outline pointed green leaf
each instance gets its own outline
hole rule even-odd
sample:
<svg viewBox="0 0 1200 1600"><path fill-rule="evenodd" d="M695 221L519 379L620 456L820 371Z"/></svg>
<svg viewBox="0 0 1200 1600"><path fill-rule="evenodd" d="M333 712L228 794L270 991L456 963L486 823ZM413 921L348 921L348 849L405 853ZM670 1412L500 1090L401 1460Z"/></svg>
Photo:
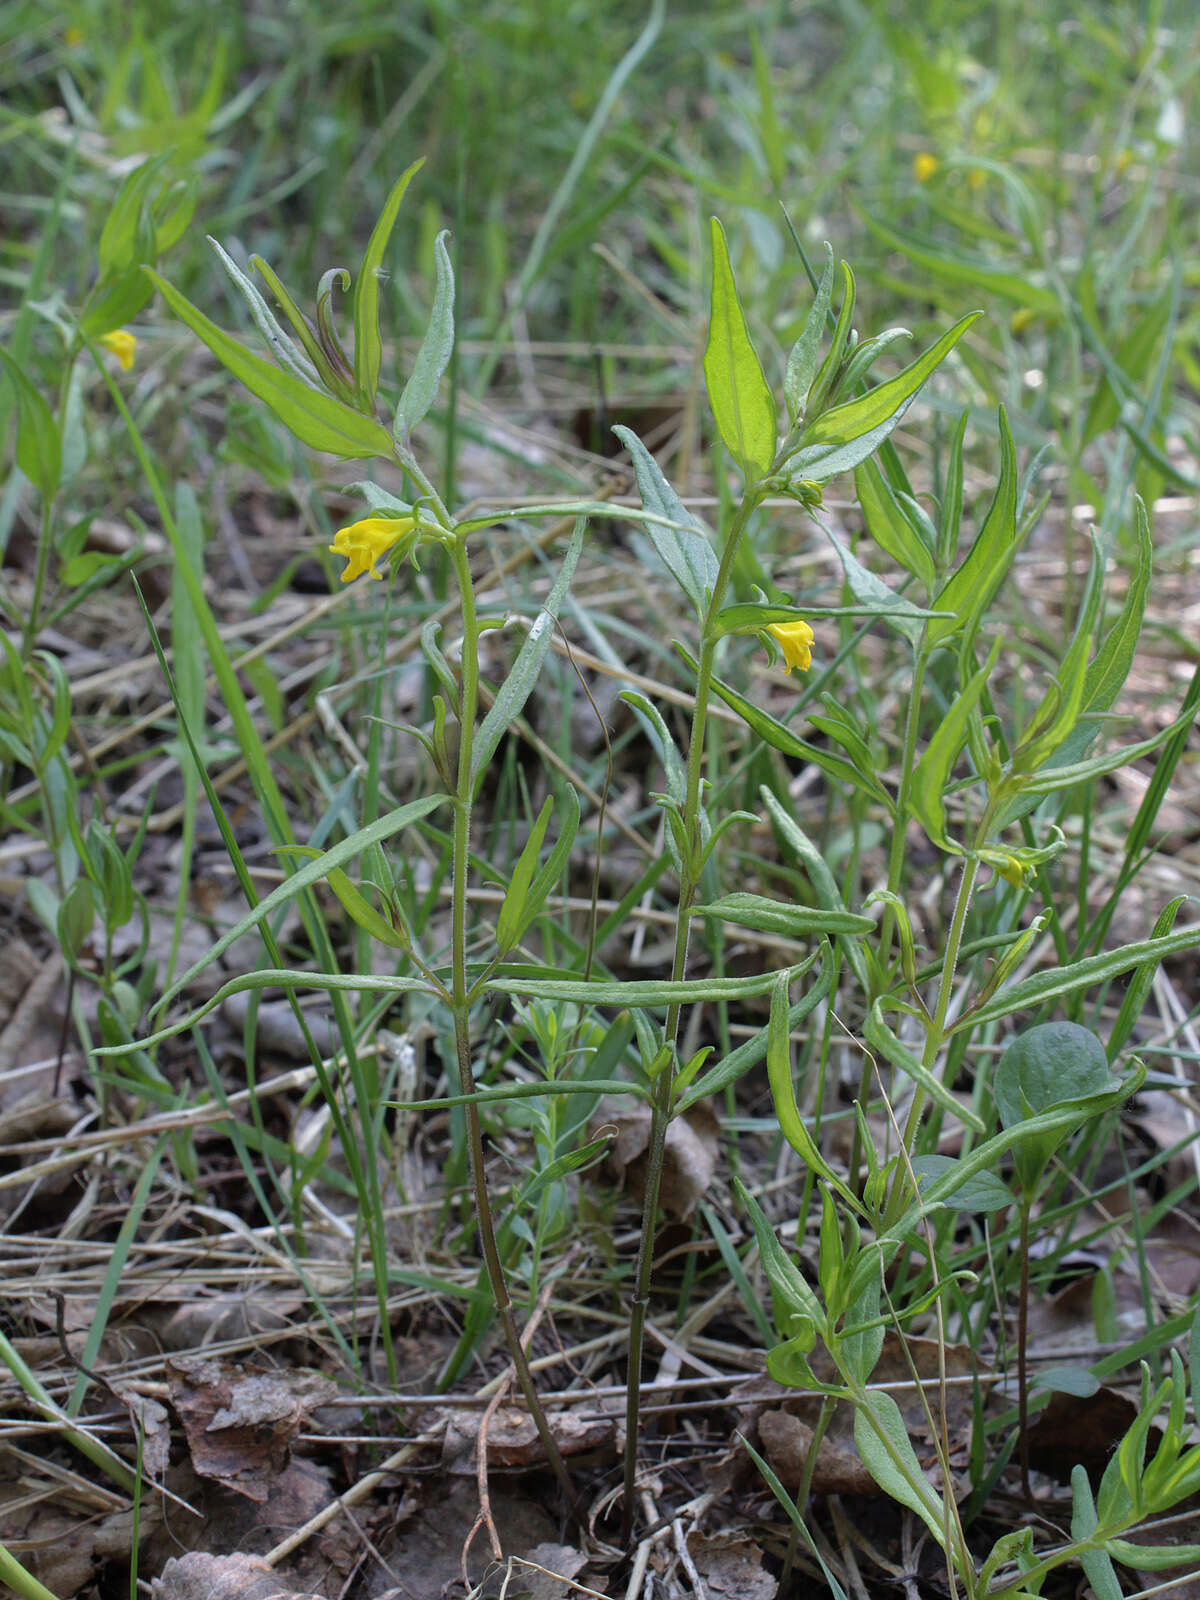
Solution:
<svg viewBox="0 0 1200 1600"><path fill-rule="evenodd" d="M515 866L498 915L496 927L497 946L502 954L506 954L519 942L523 928L527 896L533 878L545 833L554 807L553 796L548 796L544 803Z"/></svg>
<svg viewBox="0 0 1200 1600"><path fill-rule="evenodd" d="M1109 981L1148 962L1157 962L1200 946L1200 924L1191 924L1164 937L1147 939L1102 952L1071 963L1046 969L1013 985L947 1029L948 1036L964 1026L974 1029L1022 1010L1035 1010L1055 1000Z"/></svg>
<svg viewBox="0 0 1200 1600"><path fill-rule="evenodd" d="M927 1525L939 1545L944 1547L945 1531L943 1501L924 1476L896 1401L884 1391L866 1391L855 1405L854 1439L860 1458L873 1479L890 1497L917 1514Z"/></svg>
<svg viewBox="0 0 1200 1600"><path fill-rule="evenodd" d="M677 525L669 528L652 522L644 525L655 551L702 618L719 569L708 531L702 522L685 508L652 456L634 432L618 424L612 429L630 454L644 510Z"/></svg>
<svg viewBox="0 0 1200 1600"><path fill-rule="evenodd" d="M815 764L834 778L869 795L887 808L890 814L895 814L894 802L874 773L859 773L850 762L797 736L788 727L719 679L713 678L712 685L714 692L742 718L756 735L769 745L794 759ZM693 670L697 670L697 660L676 640L675 650Z"/></svg>
<svg viewBox="0 0 1200 1600"><path fill-rule="evenodd" d="M378 387L382 352L378 317L380 276L383 257L407 187L424 162L424 156L413 163L401 176L393 187L370 237L355 286L352 305L355 345L354 354L356 395L363 410L372 411Z"/></svg>
<svg viewBox="0 0 1200 1600"><path fill-rule="evenodd" d="M1015 449L1005 411L1001 406L999 414L1001 453L1001 472L993 500L977 537L967 557L935 597L934 607L952 613L950 618L929 623L926 637L928 645L944 644L963 628L969 628L983 612L1015 553L1018 490Z"/></svg>
<svg viewBox="0 0 1200 1600"><path fill-rule="evenodd" d="M234 281L246 297L256 324L280 364L311 385L318 382L335 392L343 385L318 337L316 330L301 310L282 281L265 259L257 255L250 257L250 264L267 282L308 358L308 366L295 350L252 281L239 271L215 239L211 241Z"/></svg>
<svg viewBox="0 0 1200 1600"><path fill-rule="evenodd" d="M954 849L945 835L944 795L955 763L967 739L968 721L976 712L979 700L997 662L1002 642L999 638L994 643L986 661L962 689L939 724L912 776L911 797L913 809L930 839L944 850Z"/></svg>
<svg viewBox="0 0 1200 1600"><path fill-rule="evenodd" d="M896 344L911 341L913 336L909 330L898 327L889 329L859 344L847 359L839 376L833 398L841 394L853 394L856 388L864 382L870 369L878 359Z"/></svg>
<svg viewBox="0 0 1200 1600"><path fill-rule="evenodd" d="M810 387L805 405L806 415L815 420L823 410L835 381L840 371L852 330L853 316L856 299L856 284L854 274L848 262L843 261L840 265L842 284L842 298L829 349Z"/></svg>
<svg viewBox="0 0 1200 1600"><path fill-rule="evenodd" d="M49 405L8 351L0 347L0 361L9 377L16 395L18 426L16 453L17 465L46 502L52 500L58 488L61 472L61 441L57 424Z"/></svg>
<svg viewBox="0 0 1200 1600"><path fill-rule="evenodd" d="M752 893L733 892L710 903L692 908L692 916L712 916L737 925L793 938L803 938L811 934L867 934L875 931L874 919L843 910L818 908L779 901Z"/></svg>
<svg viewBox="0 0 1200 1600"><path fill-rule="evenodd" d="M626 1007L662 1007L754 997L766 993L781 975L772 972L733 978L709 978L689 980L592 980L544 978L519 978L506 973L489 980L485 986L491 992L590 1004ZM799 965L784 969L784 974L790 981L802 969Z"/></svg>
<svg viewBox="0 0 1200 1600"><path fill-rule="evenodd" d="M710 328L703 363L707 390L717 427L727 448L749 480L761 478L769 471L777 446L776 410L773 393L766 380L749 335L729 261L725 235L718 218L711 221L713 272Z"/></svg>
<svg viewBox="0 0 1200 1600"><path fill-rule="evenodd" d="M146 270L174 312L204 342L220 362L255 395L264 401L303 444L344 458L392 457L392 441L386 429L373 419L363 415L328 394L323 393L247 350L209 319L158 273Z"/></svg>
<svg viewBox="0 0 1200 1600"><path fill-rule="evenodd" d="M443 230L435 240L436 289L428 326L397 409L394 432L399 439L406 441L434 403L439 385L453 351L455 331L454 314L455 290L453 271L446 245L447 232Z"/></svg>
<svg viewBox="0 0 1200 1600"><path fill-rule="evenodd" d="M1097 541L1092 539L1089 577L1076 622L1075 633L1053 682L1014 749L1011 769L1016 773L1037 772L1057 751L1075 727L1081 713L1092 643L1102 599L1104 562Z"/></svg>
<svg viewBox="0 0 1200 1600"><path fill-rule="evenodd" d="M803 329L788 358L784 386L785 398L790 418L793 422L802 412L817 369L820 348L824 335L831 302L834 271L834 256L831 246L826 242L824 270Z"/></svg>
<svg viewBox="0 0 1200 1600"><path fill-rule="evenodd" d="M471 754L471 775L473 785L478 783L504 733L521 711L533 688L552 639L554 628L582 549L586 519L581 517L576 520L575 528L558 575L542 609L530 625L524 642L490 709L477 731Z"/></svg>
<svg viewBox="0 0 1200 1600"><path fill-rule="evenodd" d="M935 555L939 567L946 568L952 563L957 550L963 502L963 447L970 411L967 407L961 414L951 443L941 504Z"/></svg>
<svg viewBox="0 0 1200 1600"><path fill-rule="evenodd" d="M864 1036L869 1044L922 1088L926 1094L948 1113L964 1123L979 1135L985 1133L985 1126L981 1118L967 1105L959 1103L953 1094L907 1047L885 1022L881 1001L877 999L870 1008L864 1026Z"/></svg>
<svg viewBox="0 0 1200 1600"><path fill-rule="evenodd" d="M254 323L279 364L310 384L330 381L328 362L316 339L314 332L295 304L289 292L267 262L259 256L251 256L250 263L267 281L310 357L308 362L296 349L255 284L216 239L210 236L208 241L217 254L226 272L245 300Z"/></svg>
<svg viewBox="0 0 1200 1600"><path fill-rule="evenodd" d="M868 459L855 469L856 494L871 538L901 567L918 578L929 593L937 582L933 559L874 460Z"/></svg>
<svg viewBox="0 0 1200 1600"><path fill-rule="evenodd" d="M850 469L871 454L894 429L926 381L982 313L974 312L959 321L919 358L898 375L861 396L821 414L802 436L800 449L790 460L794 470L819 482Z"/></svg>

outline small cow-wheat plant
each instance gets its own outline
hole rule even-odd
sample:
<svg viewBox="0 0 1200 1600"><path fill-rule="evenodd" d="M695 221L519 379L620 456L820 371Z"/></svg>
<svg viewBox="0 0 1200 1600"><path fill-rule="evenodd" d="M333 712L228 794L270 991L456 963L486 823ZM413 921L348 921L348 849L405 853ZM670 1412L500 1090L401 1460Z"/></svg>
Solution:
<svg viewBox="0 0 1200 1600"><path fill-rule="evenodd" d="M737 474L732 510L717 536L685 506L639 438L620 428L643 504L627 512L655 555L648 579L678 585L688 626L674 646L694 685L690 724L680 745L651 698L626 693L660 757L664 859L649 882L670 885L671 971L661 979L615 980L594 966L552 970L538 963L535 936L582 836L580 798L569 784L537 814L488 928L473 923L473 821L491 762L532 693L594 518L613 509L587 500L459 517L421 458L416 431L435 403L454 342L454 281L444 235L438 238L431 319L386 426L379 418L383 356L379 317L381 266L414 165L394 187L355 276L335 268L322 277L311 318L267 262L251 262L276 304L217 246L271 356L254 353L203 315L165 278L150 272L168 305L228 369L312 450L401 468L408 499L361 482L362 515L335 533L343 580L403 582L405 565L436 557L456 581L457 619L420 632L431 688L427 721L408 730L425 754L431 790L328 845L277 837L291 874L223 938L209 959L324 882L359 929L395 954L395 973L341 971L319 926L310 928L323 972L275 968L236 976L207 1005L137 1041L146 1054L239 990L324 988L337 1010L357 990L439 1014L451 1046L465 1135L483 1278L444 1378L451 1382L496 1317L547 1458L572 1506L577 1498L522 1344L513 1287L532 1304L560 1246L568 1180L603 1149L581 1113L601 1092L637 1096L650 1110L641 1242L626 1293L629 1324L623 1538L632 1539L637 1515L641 1374L665 1153L671 1121L765 1061L780 1131L802 1160L820 1220L816 1281L789 1256L751 1192L738 1188L771 1290L778 1341L767 1357L773 1376L852 1405L857 1449L879 1487L925 1522L966 1594L1034 1594L1050 1569L1077 1557L1105 1600L1116 1593L1110 1561L1128 1559L1127 1530L1197 1487L1196 1450L1184 1450L1182 1367L1144 1392L1141 1412L1093 1500L1079 1473L1071 1545L1045 1554L1025 1529L976 1563L953 1498L924 1475L894 1401L870 1385L886 1330L943 1304L967 1270L950 1263L945 1218L1017 1205L1026 1256L1032 1205L1055 1156L1137 1088L1142 1070L1123 1055L1156 964L1195 941L1169 908L1146 940L1104 952L1095 924L1070 945L1054 910L1050 869L1066 848L1062 822L1070 792L1169 741L1175 760L1193 705L1162 733L1120 749L1095 748L1132 663L1149 582L1152 539L1141 503L1134 508L1134 576L1115 618L1105 611L1105 550L1097 548L1074 628L1033 709L1011 724L1002 708L1007 643L989 613L1031 519L1005 412L999 412L996 491L973 527L964 531L962 416L932 514L916 493L888 436L980 313L966 315L893 377L871 385L872 364L906 337L900 329L857 338L853 273L830 253L782 377L783 413L751 339L720 224L712 226L712 307L703 371L719 440L714 469ZM715 703L739 717L757 750L818 766L831 794L881 819L891 839L880 881L863 893L840 881L794 813L784 785L762 788L762 816L805 879L803 893L722 892L723 864L750 813L729 807L708 766ZM791 672L812 670L816 624L841 631L847 653L866 628L892 629L909 661L895 769L881 762L877 734L834 685L810 719L821 740L806 739L722 674L744 639L765 645ZM573 518L549 591L499 685L483 684L480 642L507 619L481 607L474 553L501 518ZM848 1169L827 1159L796 1099L791 1040L805 1018L834 1005L860 1038L864 1063ZM353 1018L340 1012L345 1057L334 1070L314 1058L360 1196L385 1342L389 1269L377 1184L383 1088L357 1050ZM803 604L771 588L739 593L748 547L766 571L763 504L789 501L833 541L845 583L839 604ZM416 828L440 828L449 850L450 924L444 948L387 893L386 847ZM1077 1024L1034 1027L964 1096L967 1046L1009 1018L1044 1012L1124 973L1133 979L1108 1040ZM503 1216L488 1187L480 1107L523 1097L538 1159ZM809 946L792 963L732 977L707 975L696 953L706 928L719 923ZM922 950L914 929L910 840L917 829L948 864L955 895L941 949ZM768 1021L723 1056L680 1051L696 1006L761 999ZM822 486L849 473L875 556L862 561L824 519ZM536 1046L538 1070L519 1085L478 1086L501 1037ZM879 1083L896 1114L891 1155L878 1151L865 1113ZM1027 976L1021 964L1047 930L1059 946L1056 966ZM954 1159L931 1153L949 1116L964 1130ZM1159 1452L1143 1470L1148 1427L1165 1407L1169 1420ZM351 337L338 333L333 300L348 291ZM819 1379L809 1358L820 1344L835 1375ZM1019 1432L1024 1441L1028 1405L1022 1356ZM157 1002L160 1019L191 973ZM998 1176L1012 1164L1019 1195Z"/></svg>

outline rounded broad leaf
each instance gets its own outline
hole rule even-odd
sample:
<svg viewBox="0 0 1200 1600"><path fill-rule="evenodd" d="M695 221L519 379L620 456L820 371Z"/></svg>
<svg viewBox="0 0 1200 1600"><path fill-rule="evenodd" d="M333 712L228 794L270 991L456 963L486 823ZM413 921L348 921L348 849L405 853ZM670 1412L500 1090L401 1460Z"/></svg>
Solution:
<svg viewBox="0 0 1200 1600"><path fill-rule="evenodd" d="M1119 1087L1119 1082L1112 1077L1104 1048L1095 1034L1081 1025L1065 1021L1038 1025L1017 1036L1001 1058L995 1073L993 1091L1003 1126L1009 1129L1037 1114L1073 1101L1082 1101Z"/></svg>

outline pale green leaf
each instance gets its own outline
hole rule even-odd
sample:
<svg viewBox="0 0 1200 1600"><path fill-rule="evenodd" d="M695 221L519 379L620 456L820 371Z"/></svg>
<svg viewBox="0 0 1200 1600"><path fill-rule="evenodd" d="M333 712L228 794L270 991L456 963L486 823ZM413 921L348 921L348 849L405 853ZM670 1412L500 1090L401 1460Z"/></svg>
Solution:
<svg viewBox="0 0 1200 1600"><path fill-rule="evenodd" d="M751 341L729 261L724 232L718 219L711 222L713 273L710 328L703 362L707 390L717 427L727 448L749 480L761 478L769 471L777 446L776 404Z"/></svg>

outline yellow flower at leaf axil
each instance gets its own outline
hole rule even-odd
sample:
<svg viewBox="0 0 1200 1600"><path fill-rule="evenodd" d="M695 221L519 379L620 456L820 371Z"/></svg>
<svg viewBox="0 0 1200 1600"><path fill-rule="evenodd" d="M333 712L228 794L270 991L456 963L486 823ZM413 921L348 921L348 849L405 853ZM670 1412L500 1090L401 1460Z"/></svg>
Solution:
<svg viewBox="0 0 1200 1600"><path fill-rule="evenodd" d="M931 153L923 150L915 156L913 162L913 170L914 176L918 182L923 183L928 182L938 170L940 165L938 158Z"/></svg>
<svg viewBox="0 0 1200 1600"><path fill-rule="evenodd" d="M768 625L766 630L780 646L784 657L785 669L790 672L793 668L806 672L811 666L811 649L814 637L811 627L801 619L784 623Z"/></svg>
<svg viewBox="0 0 1200 1600"><path fill-rule="evenodd" d="M416 524L413 517L392 518L373 516L361 520L338 530L330 550L346 559L348 563L340 578L344 584L365 573L374 579L382 581L384 575L376 569L375 562L399 541L412 532Z"/></svg>
<svg viewBox="0 0 1200 1600"><path fill-rule="evenodd" d="M99 336L96 342L115 356L121 369L126 372L132 369L135 357L137 341L136 337L124 329L117 329Z"/></svg>

